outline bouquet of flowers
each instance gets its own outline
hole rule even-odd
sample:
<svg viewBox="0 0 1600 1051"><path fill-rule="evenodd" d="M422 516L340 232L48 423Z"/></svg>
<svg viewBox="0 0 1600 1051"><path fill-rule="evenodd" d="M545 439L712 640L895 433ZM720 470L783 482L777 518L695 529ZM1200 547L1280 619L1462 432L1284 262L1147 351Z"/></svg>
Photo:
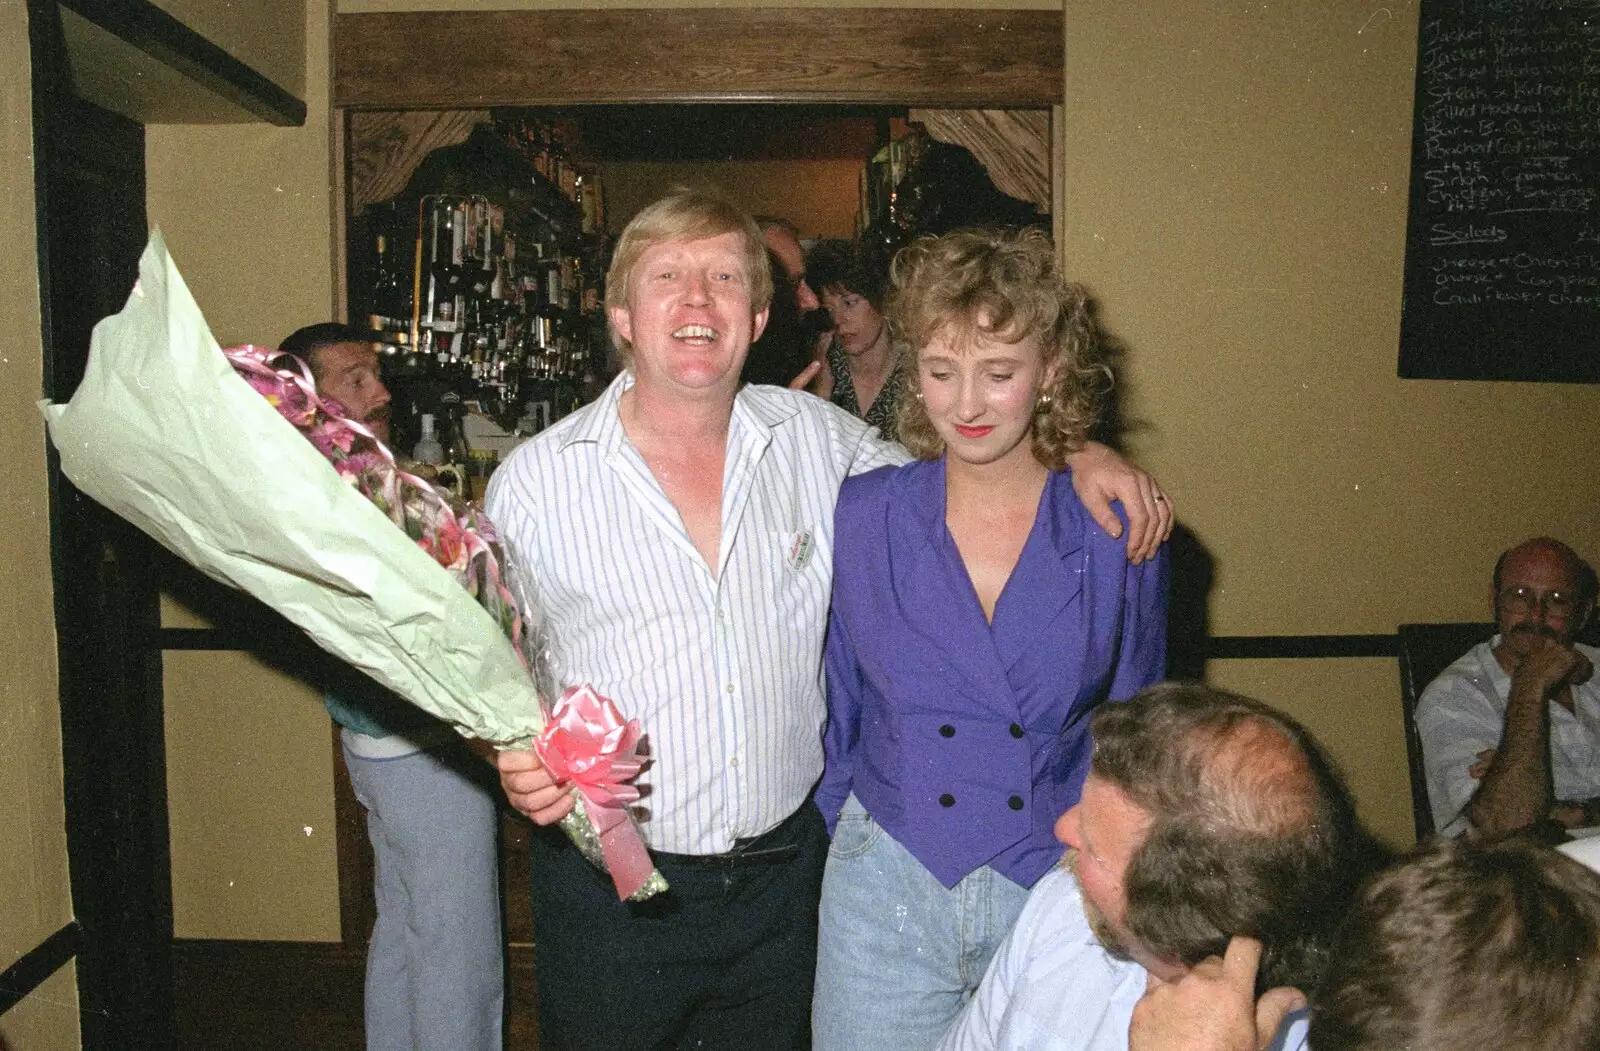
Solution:
<svg viewBox="0 0 1600 1051"><path fill-rule="evenodd" d="M509 568L490 522L404 470L363 425L344 418L342 406L321 399L304 371L277 366L271 353L252 346L221 352L157 231L140 260L140 279L123 310L95 326L86 376L68 405L41 404L65 474L79 489L130 521L209 576L255 595L304 629L318 644L463 733L507 747L536 747L554 775L572 783L580 803L564 826L588 856L611 872L620 897L639 900L664 889L626 808L638 795L626 781L639 772L639 729L589 689L569 690L558 699L548 673L543 627L529 578Z"/></svg>

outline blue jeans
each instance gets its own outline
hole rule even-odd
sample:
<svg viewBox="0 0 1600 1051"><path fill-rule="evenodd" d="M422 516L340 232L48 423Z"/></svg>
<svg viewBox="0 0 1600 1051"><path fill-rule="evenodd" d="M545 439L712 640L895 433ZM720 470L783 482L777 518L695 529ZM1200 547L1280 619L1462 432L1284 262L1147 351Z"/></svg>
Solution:
<svg viewBox="0 0 1600 1051"><path fill-rule="evenodd" d="M343 751L356 797L365 809L376 866L376 920L368 950L365 996L366 1047L373 1051L498 1051L502 1046L503 961L498 884L497 813L489 767L457 745L392 758L368 759Z"/></svg>
<svg viewBox="0 0 1600 1051"><path fill-rule="evenodd" d="M993 955L1012 927L1029 891L987 867L976 870L948 890L873 820L853 795L845 802L830 848L823 881L813 1022L814 1051L925 1051L934 1046L978 986Z"/></svg>

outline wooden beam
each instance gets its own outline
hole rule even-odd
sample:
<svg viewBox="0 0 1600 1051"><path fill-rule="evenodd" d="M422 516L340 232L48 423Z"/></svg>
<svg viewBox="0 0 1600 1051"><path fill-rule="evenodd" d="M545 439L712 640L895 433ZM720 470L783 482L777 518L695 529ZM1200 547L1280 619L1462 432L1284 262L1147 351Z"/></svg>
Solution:
<svg viewBox="0 0 1600 1051"><path fill-rule="evenodd" d="M334 103L337 107L395 109L619 103L742 101L868 103L970 107L1040 107L1063 102L1063 16L1059 10L765 9L550 10L339 14L334 25Z"/></svg>
<svg viewBox="0 0 1600 1051"><path fill-rule="evenodd" d="M302 126L307 116L304 102L148 0L60 0L62 5L153 58L170 67L264 121L279 126Z"/></svg>

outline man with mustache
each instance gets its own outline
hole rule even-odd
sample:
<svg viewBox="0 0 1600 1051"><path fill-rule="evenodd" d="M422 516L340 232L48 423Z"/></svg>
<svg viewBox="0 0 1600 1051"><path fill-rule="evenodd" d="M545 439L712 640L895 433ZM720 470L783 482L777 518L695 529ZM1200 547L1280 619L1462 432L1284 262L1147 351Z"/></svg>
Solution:
<svg viewBox="0 0 1600 1051"><path fill-rule="evenodd" d="M492 774L451 729L352 668L342 668L325 688L324 703L341 730L342 751L355 795L367 813L367 830L374 851L376 917L368 949L364 1005L365 1045L373 1051L498 1051L502 1047L503 959L498 880L497 809ZM302 327L284 340L279 349L307 364L321 398L337 400L348 419L365 424L382 443L389 443L389 392L379 376L377 348L368 334L347 325L329 322Z"/></svg>
<svg viewBox="0 0 1600 1051"><path fill-rule="evenodd" d="M1455 836L1470 826L1489 833L1527 827L1549 820L1567 828L1600 825L1600 686L1593 675L1600 651L1575 641L1594 609L1596 573L1568 545L1542 536L1505 551L1495 566L1491 596L1498 633L1454 662L1424 691L1416 710L1435 828L1443 835Z"/></svg>
<svg viewBox="0 0 1600 1051"><path fill-rule="evenodd" d="M1359 842L1349 797L1305 729L1262 703L1195 683L1169 683L1149 688L1123 703L1101 705L1093 714L1094 758L1079 801L1058 820L1055 834L1069 848L1063 865L1041 878L973 998L940 1043L938 1051L1127 1051L1134 1006L1145 993L1214 967L1225 953L1239 966L1259 967L1260 987L1271 987L1264 1036L1271 1036L1287 1012L1305 1005L1300 989L1314 988L1359 874ZM1277 1035L1273 1048L1299 1049L1304 1043L1304 1019L1296 1016Z"/></svg>
<svg viewBox="0 0 1600 1051"><path fill-rule="evenodd" d="M344 409L347 418L365 424L381 442L388 445L390 393L380 379L377 347L370 336L351 326L332 321L299 328L282 342L278 350L301 359L309 368L320 397L336 399Z"/></svg>

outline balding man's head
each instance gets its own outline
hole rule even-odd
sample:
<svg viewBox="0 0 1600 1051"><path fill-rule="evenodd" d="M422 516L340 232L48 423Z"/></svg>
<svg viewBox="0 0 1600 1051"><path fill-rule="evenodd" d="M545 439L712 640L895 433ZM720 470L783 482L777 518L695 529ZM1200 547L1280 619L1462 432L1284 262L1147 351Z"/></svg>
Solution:
<svg viewBox="0 0 1600 1051"><path fill-rule="evenodd" d="M1569 647L1585 626L1595 605L1596 573L1572 548L1554 538L1542 537L1527 540L1504 552L1495 564L1491 597L1501 644L1513 658L1524 657L1538 648L1540 636Z"/></svg>
<svg viewBox="0 0 1600 1051"><path fill-rule="evenodd" d="M1246 934L1263 942L1262 982L1309 986L1325 962L1327 945L1353 885L1358 838L1349 797L1321 751L1301 725L1257 701L1196 684L1168 684L1147 690L1126 703L1105 705L1094 714L1092 775L1115 786L1151 818L1148 833L1126 867L1126 930L1152 955L1191 967L1211 955L1222 956L1231 937Z"/></svg>

